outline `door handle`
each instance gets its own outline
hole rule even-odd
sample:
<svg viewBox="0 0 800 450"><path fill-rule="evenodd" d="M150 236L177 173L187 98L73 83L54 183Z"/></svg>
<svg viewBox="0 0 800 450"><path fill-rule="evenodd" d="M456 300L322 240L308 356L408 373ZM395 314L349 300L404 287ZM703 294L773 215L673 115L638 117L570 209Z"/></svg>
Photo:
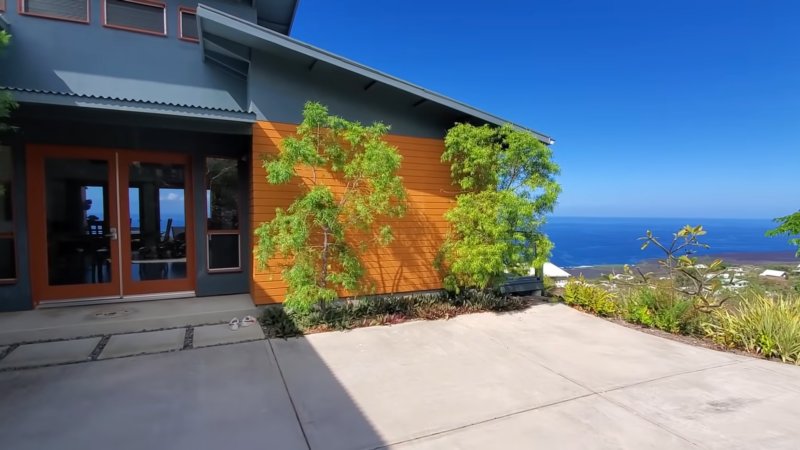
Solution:
<svg viewBox="0 0 800 450"><path fill-rule="evenodd" d="M117 237L117 232L116 228L110 228L108 234L105 234L106 237L110 237L110 240L114 241L117 240L118 236Z"/></svg>

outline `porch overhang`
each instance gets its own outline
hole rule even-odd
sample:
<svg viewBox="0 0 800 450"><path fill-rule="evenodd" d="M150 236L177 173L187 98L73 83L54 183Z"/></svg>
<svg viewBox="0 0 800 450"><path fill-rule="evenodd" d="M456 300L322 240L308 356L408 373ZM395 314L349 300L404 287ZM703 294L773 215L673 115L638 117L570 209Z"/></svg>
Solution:
<svg viewBox="0 0 800 450"><path fill-rule="evenodd" d="M201 4L197 7L198 29L204 58L215 62L242 76L247 77L246 71L250 63L249 48L293 60L306 62L310 71L319 65L330 65L364 80L364 94L369 96L369 90L378 83L405 92L414 98L413 108L427 102L432 102L453 111L465 121L503 125L511 122L408 82L315 47L270 29L266 28ZM548 146L555 142L551 137L519 125L511 123L515 128L531 133Z"/></svg>
<svg viewBox="0 0 800 450"><path fill-rule="evenodd" d="M9 87L0 87L0 91L10 92L17 103L45 104L59 106L66 106L90 109L116 111L207 120L244 123L256 123L256 115L250 112L163 103L75 94L59 92L24 89Z"/></svg>
<svg viewBox="0 0 800 450"><path fill-rule="evenodd" d="M5 18L3 14L0 14L0 31L10 31L11 25L9 21Z"/></svg>

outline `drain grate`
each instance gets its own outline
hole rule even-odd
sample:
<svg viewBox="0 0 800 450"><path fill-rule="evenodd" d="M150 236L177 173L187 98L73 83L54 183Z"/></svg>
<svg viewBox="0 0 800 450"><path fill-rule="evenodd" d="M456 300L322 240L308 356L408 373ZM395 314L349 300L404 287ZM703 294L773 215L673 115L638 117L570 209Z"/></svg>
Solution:
<svg viewBox="0 0 800 450"><path fill-rule="evenodd" d="M132 313L132 310L120 308L120 309L105 310L99 311L93 314L93 317L99 319L117 318L126 316Z"/></svg>

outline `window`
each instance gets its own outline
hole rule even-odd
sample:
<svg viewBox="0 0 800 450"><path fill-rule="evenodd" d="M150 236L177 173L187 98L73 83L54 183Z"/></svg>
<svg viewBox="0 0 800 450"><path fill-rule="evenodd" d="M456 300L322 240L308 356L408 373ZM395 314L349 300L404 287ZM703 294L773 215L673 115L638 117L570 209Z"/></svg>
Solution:
<svg viewBox="0 0 800 450"><path fill-rule="evenodd" d="M78 22L85 23L89 23L89 0L19 0L19 13L37 16Z"/></svg>
<svg viewBox="0 0 800 450"><path fill-rule="evenodd" d="M4 12L5 10L5 0L0 0L0 12Z"/></svg>
<svg viewBox="0 0 800 450"><path fill-rule="evenodd" d="M207 158L205 182L206 190L207 242L207 268L209 272L241 271L241 267L239 215L239 187L238 164L237 159L219 158Z"/></svg>
<svg viewBox="0 0 800 450"><path fill-rule="evenodd" d="M195 42L199 42L199 36L197 24L197 20L195 10L183 7L179 7L179 21L180 39Z"/></svg>
<svg viewBox="0 0 800 450"><path fill-rule="evenodd" d="M104 25L113 28L163 36L167 36L166 15L166 8L164 4L147 0L139 0L135 1L123 0L105 0L104 17Z"/></svg>
<svg viewBox="0 0 800 450"><path fill-rule="evenodd" d="M11 149L7 147L0 147L0 283L15 282L17 277L16 262L16 251L13 216L12 187L12 168Z"/></svg>

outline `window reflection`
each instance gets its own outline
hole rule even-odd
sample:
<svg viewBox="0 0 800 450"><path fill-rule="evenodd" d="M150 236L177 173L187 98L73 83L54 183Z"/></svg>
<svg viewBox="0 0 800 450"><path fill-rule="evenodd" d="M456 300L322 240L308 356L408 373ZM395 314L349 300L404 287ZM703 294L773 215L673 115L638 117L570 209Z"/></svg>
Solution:
<svg viewBox="0 0 800 450"><path fill-rule="evenodd" d="M206 165L207 225L207 230L239 230L239 194L238 161L233 159L213 158L206 158Z"/></svg>

